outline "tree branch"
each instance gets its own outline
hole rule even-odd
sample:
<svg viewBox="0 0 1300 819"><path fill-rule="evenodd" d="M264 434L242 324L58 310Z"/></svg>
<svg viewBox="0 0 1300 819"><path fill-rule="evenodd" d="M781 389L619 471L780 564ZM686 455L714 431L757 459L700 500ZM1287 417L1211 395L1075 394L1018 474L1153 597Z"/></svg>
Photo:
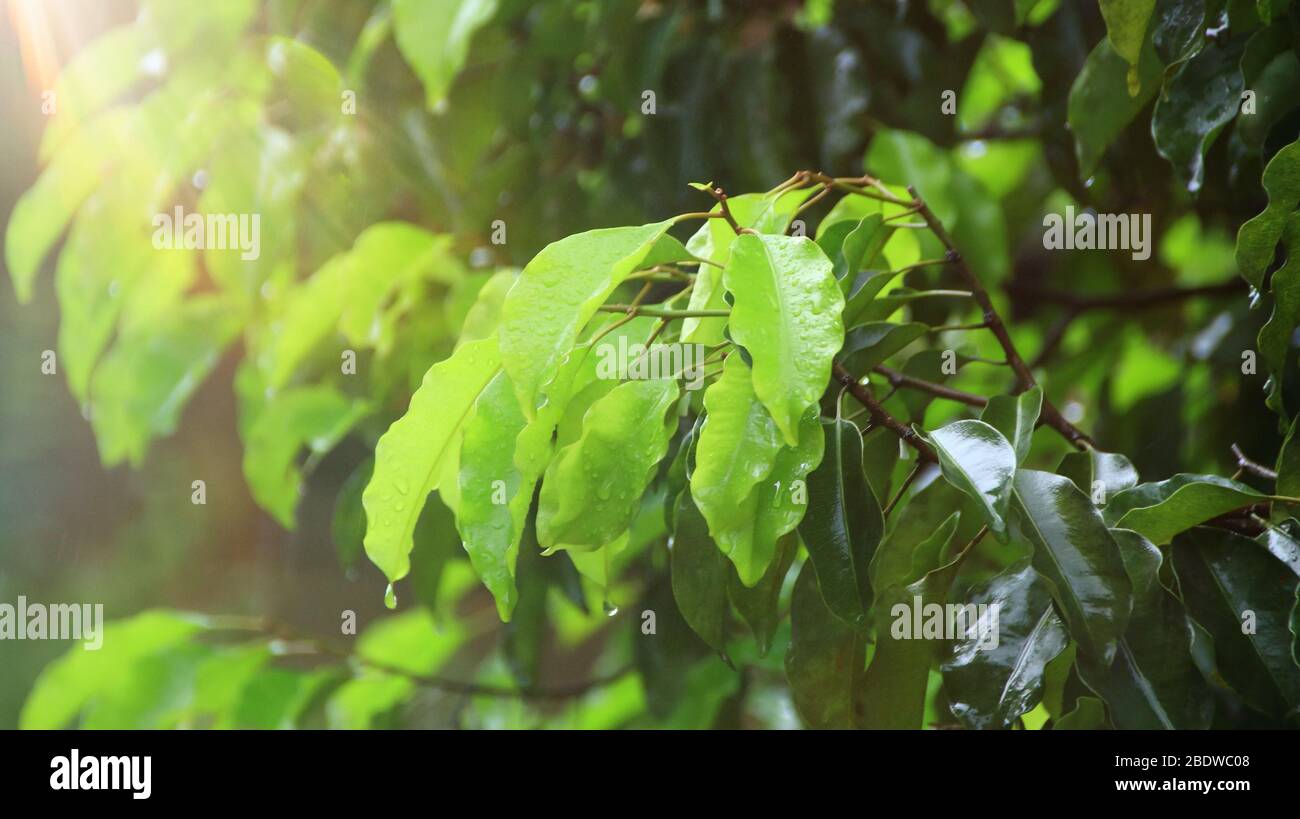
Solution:
<svg viewBox="0 0 1300 819"><path fill-rule="evenodd" d="M1270 480L1276 481L1278 476L1277 472L1262 465L1246 457L1238 445L1233 442L1231 449L1239 469L1255 474L1256 476Z"/></svg>
<svg viewBox="0 0 1300 819"><path fill-rule="evenodd" d="M976 407L983 407L987 405L988 399L982 396L966 392L911 376L883 365L875 366L874 371L884 376L894 388L908 388L926 392L939 397Z"/></svg>
<svg viewBox="0 0 1300 819"><path fill-rule="evenodd" d="M868 388L863 385L837 361L833 365L833 378L839 383L868 411L874 423L885 427L918 452L922 460L937 462L937 457L932 447L921 438L916 432L893 416L877 401Z"/></svg>
<svg viewBox="0 0 1300 819"><path fill-rule="evenodd" d="M1017 392L1022 392L1036 385L1036 380L1017 350L1007 330L984 287L957 250L949 234L926 203L921 199L914 186L909 186L908 190L922 219L947 250L947 256L954 264L978 303L984 312L984 321L1003 349L1007 360L1017 379ZM1091 442L1090 438L1066 419L1045 395L1042 404L1041 417L1044 423L1057 431L1078 448L1086 448Z"/></svg>

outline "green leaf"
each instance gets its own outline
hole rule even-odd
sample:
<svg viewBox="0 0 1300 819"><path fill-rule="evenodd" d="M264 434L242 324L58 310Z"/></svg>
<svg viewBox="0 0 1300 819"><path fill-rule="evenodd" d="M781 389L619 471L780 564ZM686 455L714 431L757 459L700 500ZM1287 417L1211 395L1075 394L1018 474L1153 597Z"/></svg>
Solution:
<svg viewBox="0 0 1300 819"><path fill-rule="evenodd" d="M773 639L782 617L780 609L781 592L799 546L799 536L792 532L778 540L774 556L757 584L746 586L734 568L728 573L727 594L732 604L753 633L760 656L766 656L772 645Z"/></svg>
<svg viewBox="0 0 1300 819"><path fill-rule="evenodd" d="M423 83L428 107L434 110L440 109L455 78L465 63L471 42L476 32L489 22L496 12L499 0L393 0L394 32L399 50Z"/></svg>
<svg viewBox="0 0 1300 819"><path fill-rule="evenodd" d="M362 493L371 476L373 469L373 457L367 457L351 473L340 488L336 498L331 523L331 535L340 564L345 569L351 569L362 552L366 526L365 512L362 503Z"/></svg>
<svg viewBox="0 0 1300 819"><path fill-rule="evenodd" d="M1132 586L1126 572L1119 548L1097 509L1069 479L1049 473L1022 469L1016 475L1012 501L1018 513L1019 529L1033 547L1033 567L1053 585L1053 593L1071 633L1083 654L1108 665L1115 654L1117 643L1128 622L1132 603Z"/></svg>
<svg viewBox="0 0 1300 819"><path fill-rule="evenodd" d="M319 385L290 390L276 396L253 420L245 437L243 471L254 499L284 527L291 530L295 528L295 512L300 496L302 476L295 461L300 449L306 446L315 458L326 455L370 409L365 403L352 400L330 387Z"/></svg>
<svg viewBox="0 0 1300 819"><path fill-rule="evenodd" d="M1273 272L1270 278L1270 286L1274 299L1274 308L1269 320L1260 330L1258 336L1259 358L1270 376L1267 386L1266 404L1285 421L1287 413L1283 398L1283 391L1289 379L1287 364L1291 348L1291 338L1300 322L1300 235L1300 214L1292 214L1286 221L1282 235L1286 256L1284 263ZM1279 460L1288 455L1285 445Z"/></svg>
<svg viewBox="0 0 1300 819"><path fill-rule="evenodd" d="M1291 574L1259 545L1248 539L1222 529L1196 528L1180 538L1174 545L1174 565L1190 615L1212 635L1218 671L1243 699L1253 707L1276 717L1300 705L1300 671L1292 657L1291 635L1288 625L1294 600Z"/></svg>
<svg viewBox="0 0 1300 819"><path fill-rule="evenodd" d="M1034 708L1042 697L1044 674L1047 664L1064 651L1069 640L1066 629L1053 607L1049 584L1025 560L1012 565L969 594L964 609L966 627L953 645L950 656L942 664L944 684L953 714L970 729L1009 728L1021 716Z"/></svg>
<svg viewBox="0 0 1300 819"><path fill-rule="evenodd" d="M1063 716L1053 725L1053 730L1085 730L1089 731L1102 730L1110 727L1107 722L1104 704L1099 698L1084 696L1077 699L1075 708Z"/></svg>
<svg viewBox="0 0 1300 819"><path fill-rule="evenodd" d="M981 419L1002 434L1015 450L1017 463L1023 463L1027 457L1032 443L1032 436L1038 420L1042 401L1042 392L1041 387L1035 386L1017 396L997 395L990 398L981 415Z"/></svg>
<svg viewBox="0 0 1300 819"><path fill-rule="evenodd" d="M1099 0L1102 15L1106 23L1109 40L1116 53L1128 63L1127 83L1129 96L1136 96L1141 89L1142 80L1138 72L1138 68L1147 34L1147 28L1157 0Z"/></svg>
<svg viewBox="0 0 1300 819"><path fill-rule="evenodd" d="M860 727L872 729L918 729L924 719L927 682L942 640L914 633L913 627L918 604L922 615L936 604L942 612L952 583L966 554L964 549L961 554L941 566L938 551L932 552L920 568L924 573L920 579L905 587L893 586L880 591L877 608L880 613L875 653L863 679Z"/></svg>
<svg viewBox="0 0 1300 819"><path fill-rule="evenodd" d="M509 621L518 598L514 578L519 546L535 482L525 482L515 463L516 440L526 424L508 376L499 371L479 397L464 427L459 470L459 501L456 517L456 526L475 571L494 597L502 621Z"/></svg>
<svg viewBox="0 0 1300 819"><path fill-rule="evenodd" d="M863 636L834 615L823 600L813 568L805 563L795 583L791 604L791 642L785 658L786 674L795 706L806 725L811 728L852 728L855 724L855 700L864 664L865 648Z"/></svg>
<svg viewBox="0 0 1300 819"><path fill-rule="evenodd" d="M1139 478L1137 471L1128 458L1121 454L1109 453L1090 448L1083 451L1073 451L1063 457L1057 472L1073 481L1079 489L1103 505L1117 493L1136 486Z"/></svg>
<svg viewBox="0 0 1300 819"><path fill-rule="evenodd" d="M1264 530L1255 540L1261 544L1275 557L1290 568L1296 576L1300 578L1300 542L1294 534L1300 527L1300 523L1294 519L1290 519L1279 525L1267 524Z"/></svg>
<svg viewBox="0 0 1300 819"><path fill-rule="evenodd" d="M1182 602L1161 584L1158 575L1162 560L1160 549L1140 535L1129 530L1117 529L1111 531L1120 547L1133 588L1133 609L1129 624L1110 668L1100 667L1088 657L1081 658L1078 667L1083 681L1106 701L1115 727L1122 729L1168 730L1208 728L1213 705L1209 690L1191 657L1192 632Z"/></svg>
<svg viewBox="0 0 1300 819"><path fill-rule="evenodd" d="M391 425L376 445L374 473L364 493L363 502L367 518L366 553L392 583L409 573L413 531L428 494L439 486L444 475L456 465L464 423L473 410L479 397L501 369L495 337L465 344L449 358L429 368L406 413Z"/></svg>
<svg viewBox="0 0 1300 819"><path fill-rule="evenodd" d="M628 527L659 463L668 451L669 430L664 418L679 396L677 382L667 379L622 382L591 405L583 417L581 438L560 450L546 471L539 499L537 526L539 543L546 550L569 547L594 549L615 541Z"/></svg>
<svg viewBox="0 0 1300 819"><path fill-rule="evenodd" d="M926 334L928 328L923 324L914 322L903 324L896 324L885 322L871 322L853 327L847 334L844 345L838 356L839 360L852 373L866 373Z"/></svg>
<svg viewBox="0 0 1300 819"><path fill-rule="evenodd" d="M1152 132L1158 152L1173 164L1176 173L1192 195L1200 190L1204 174L1204 156L1224 126L1236 116L1242 101L1243 80L1240 65L1245 39L1232 37L1225 42L1213 41L1198 54L1185 62L1172 79L1167 80L1156 104L1152 118Z"/></svg>
<svg viewBox="0 0 1300 819"><path fill-rule="evenodd" d="M799 530L815 569L820 593L827 607L837 617L855 628L864 628L872 600L869 566L883 535L884 524L878 501L867 483L863 469L863 442L857 426L847 420L822 421L825 440L825 454L820 465L808 478L809 508Z"/></svg>
<svg viewBox="0 0 1300 819"><path fill-rule="evenodd" d="M532 419L538 410L540 393L555 377L560 363L573 346L579 331L626 276L638 269L672 222L665 221L646 225L594 230L570 236L548 245L527 264L505 299L499 333L502 364L512 381L527 418Z"/></svg>
<svg viewBox="0 0 1300 819"><path fill-rule="evenodd" d="M414 681L406 677L373 671L368 671L338 687L330 696L326 704L326 718L331 729L338 730L364 730L372 727L377 718L409 699L416 689Z"/></svg>
<svg viewBox="0 0 1300 819"><path fill-rule="evenodd" d="M855 227L849 224L849 229L833 254L828 249L828 243L819 238L818 243L834 262L834 273L843 290L847 290L855 279L858 272L869 267L883 251L894 230L893 226L884 224L882 213L872 213L864 217Z"/></svg>
<svg viewBox="0 0 1300 819"><path fill-rule="evenodd" d="M725 220L713 218L707 220L688 241L686 247L691 254L713 263L700 266L688 303L688 309L693 311L727 309L723 285L722 269L730 258L731 248L737 234ZM777 196L755 193L728 197L728 205L737 224L762 233L785 234L800 205L812 194L813 188L787 191ZM715 345L723 341L727 321L726 317L691 317L683 320L680 339L685 342ZM715 205L711 212L720 212L720 205Z"/></svg>
<svg viewBox="0 0 1300 819"><path fill-rule="evenodd" d="M1115 495L1106 506L1103 513L1108 524L1117 528L1131 529L1158 544L1168 543L1175 535L1220 515L1270 498L1241 483L1216 476L1182 473L1160 482L1142 484Z"/></svg>
<svg viewBox="0 0 1300 819"><path fill-rule="evenodd" d="M754 393L750 371L740 355L734 353L727 356L721 377L707 388L703 399L706 415L696 443L696 467L690 478L691 495L708 523L710 534L719 547L733 562L748 586L762 576L773 554L754 554L753 529L757 513L755 488L772 473L781 445L780 434L772 418Z"/></svg>
<svg viewBox="0 0 1300 819"><path fill-rule="evenodd" d="M1159 61L1150 45L1146 46L1137 62L1140 90L1134 95L1125 92L1131 86L1128 63L1117 53L1109 40L1103 40L1093 49L1071 87L1068 102L1068 124L1075 137L1075 148L1080 177L1084 179L1091 177L1106 149L1146 105L1159 88L1160 68Z"/></svg>
<svg viewBox="0 0 1300 819"><path fill-rule="evenodd" d="M727 616L727 583L730 570L728 562L708 535L707 523L692 501L689 491L683 490L678 494L674 508L674 527L670 545L672 590L679 610L691 629L714 650L724 653Z"/></svg>
<svg viewBox="0 0 1300 819"><path fill-rule="evenodd" d="M1000 540L1005 540L1007 533L1006 517L1017 460L1016 452L999 431L985 422L972 420L960 420L934 431L925 437L936 450L944 478L978 504L993 534Z"/></svg>
<svg viewBox="0 0 1300 819"><path fill-rule="evenodd" d="M1300 496L1300 441L1296 441L1296 430L1300 423L1300 417L1292 422L1277 458L1276 466L1277 478L1275 486L1277 494L1294 497Z"/></svg>
<svg viewBox="0 0 1300 819"><path fill-rule="evenodd" d="M732 339L747 350L753 360L753 387L790 446L798 444L798 424L807 409L817 403L829 382L832 358L844 342L841 314L844 298L832 274L832 266L815 243L805 237L745 234L736 239L722 279L735 300L729 322Z"/></svg>
<svg viewBox="0 0 1300 819"><path fill-rule="evenodd" d="M1300 202L1300 142L1293 142L1277 152L1265 167L1261 183L1268 196L1268 204L1265 210L1243 224L1238 231L1235 256L1239 272L1254 288L1262 290L1265 273L1273 260L1277 243L1282 237L1288 221Z"/></svg>
<svg viewBox="0 0 1300 819"><path fill-rule="evenodd" d="M130 683L133 667L146 658L185 642L204 629L201 620L172 611L154 610L142 612L128 619L102 624L101 647L97 650L89 650L77 643L61 657L45 667L33 685L19 716L19 727L23 729L64 729L97 697Z"/></svg>
<svg viewBox="0 0 1300 819"><path fill-rule="evenodd" d="M193 298L149 324L141 322L125 330L95 371L90 387L91 418L102 462L108 467L128 459L133 465L141 464L151 438L167 436L174 430L184 406L218 362L223 351L238 333L240 322L227 305L211 297Z"/></svg>

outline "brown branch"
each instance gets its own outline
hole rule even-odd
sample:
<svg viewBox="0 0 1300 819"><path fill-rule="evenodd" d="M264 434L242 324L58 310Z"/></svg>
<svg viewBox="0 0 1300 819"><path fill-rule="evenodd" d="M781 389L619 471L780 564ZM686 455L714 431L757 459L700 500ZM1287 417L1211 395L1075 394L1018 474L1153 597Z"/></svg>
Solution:
<svg viewBox="0 0 1300 819"><path fill-rule="evenodd" d="M937 456L932 447L927 443L912 429L893 416L877 401L868 388L863 385L837 361L833 365L833 378L840 384L868 411L874 423L885 427L918 452L922 460L937 462Z"/></svg>
<svg viewBox="0 0 1300 819"><path fill-rule="evenodd" d="M1236 460L1236 463L1239 469L1250 472L1261 478L1276 481L1278 476L1277 472L1262 465L1250 459L1245 455L1237 444L1233 443L1230 448Z"/></svg>
<svg viewBox="0 0 1300 819"><path fill-rule="evenodd" d="M984 407L989 402L987 398L914 377L885 366L875 366L874 371L884 376L894 388L909 388L929 393L935 396L965 404L974 407Z"/></svg>
<svg viewBox="0 0 1300 819"><path fill-rule="evenodd" d="M914 186L909 186L908 190L922 218L931 231L946 248L948 258L952 260L973 296L984 312L984 321L1003 349L1007 360L1017 379L1017 392L1022 392L1036 385L1036 381L1029 368L1019 354L989 296L979 280L957 250L949 234L926 203L921 199ZM1078 448L1086 448L1091 442L1090 438L1066 419L1049 399L1044 395L1040 417L1045 425L1050 426Z"/></svg>

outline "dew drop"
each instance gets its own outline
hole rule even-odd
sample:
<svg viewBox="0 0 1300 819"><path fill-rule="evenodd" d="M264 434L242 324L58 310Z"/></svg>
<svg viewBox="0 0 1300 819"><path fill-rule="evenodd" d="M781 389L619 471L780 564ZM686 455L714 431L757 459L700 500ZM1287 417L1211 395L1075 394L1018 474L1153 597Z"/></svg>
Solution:
<svg viewBox="0 0 1300 819"><path fill-rule="evenodd" d="M609 617L613 617L617 615L619 611L618 607L608 600L604 600L602 605L605 614Z"/></svg>
<svg viewBox="0 0 1300 819"><path fill-rule="evenodd" d="M390 583L385 590L384 599L384 604L388 609L393 610L397 608L397 598L392 584Z"/></svg>

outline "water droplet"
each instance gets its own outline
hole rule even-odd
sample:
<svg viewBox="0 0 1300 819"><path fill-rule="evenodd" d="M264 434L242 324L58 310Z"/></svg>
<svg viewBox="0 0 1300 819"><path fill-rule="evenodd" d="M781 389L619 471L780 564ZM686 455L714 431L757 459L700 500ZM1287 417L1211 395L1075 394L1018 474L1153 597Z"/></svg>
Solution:
<svg viewBox="0 0 1300 819"><path fill-rule="evenodd" d="M385 590L384 599L384 604L388 609L393 610L397 608L397 598L392 584L390 583Z"/></svg>
<svg viewBox="0 0 1300 819"><path fill-rule="evenodd" d="M608 600L604 600L602 605L605 613L608 617L613 617L618 614L619 610L618 607Z"/></svg>

